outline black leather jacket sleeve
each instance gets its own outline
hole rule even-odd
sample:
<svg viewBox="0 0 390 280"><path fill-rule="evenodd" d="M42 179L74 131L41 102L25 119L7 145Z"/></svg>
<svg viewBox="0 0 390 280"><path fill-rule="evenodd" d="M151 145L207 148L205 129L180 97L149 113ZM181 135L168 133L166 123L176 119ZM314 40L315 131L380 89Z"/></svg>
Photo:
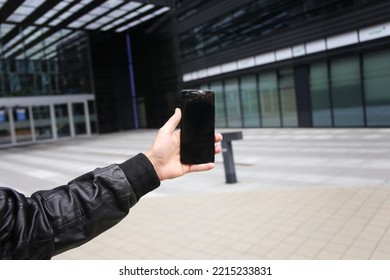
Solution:
<svg viewBox="0 0 390 280"><path fill-rule="evenodd" d="M160 182L152 165L145 155L140 154L119 165L115 164L104 168L99 168L83 175L73 180L66 185L60 186L51 190L36 192L29 197L8 188L0 188L0 259L49 259L54 255L76 247L82 245L116 224L128 214L129 210L143 195L159 186Z"/></svg>

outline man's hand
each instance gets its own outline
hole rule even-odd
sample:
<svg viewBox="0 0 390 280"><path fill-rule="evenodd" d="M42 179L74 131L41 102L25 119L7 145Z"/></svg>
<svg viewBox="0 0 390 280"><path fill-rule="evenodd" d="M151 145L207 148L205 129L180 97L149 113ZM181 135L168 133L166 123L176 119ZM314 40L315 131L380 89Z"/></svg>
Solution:
<svg viewBox="0 0 390 280"><path fill-rule="evenodd" d="M183 175L190 172L206 171L214 168L214 163L209 163L194 165L185 165L180 162L180 130L175 130L181 119L181 110L177 108L174 115L160 129L150 150L145 154L147 156L154 166L160 180L172 179ZM216 132L215 137L215 143L220 143L222 140L222 135ZM216 144L215 151L216 154L221 152L221 146Z"/></svg>

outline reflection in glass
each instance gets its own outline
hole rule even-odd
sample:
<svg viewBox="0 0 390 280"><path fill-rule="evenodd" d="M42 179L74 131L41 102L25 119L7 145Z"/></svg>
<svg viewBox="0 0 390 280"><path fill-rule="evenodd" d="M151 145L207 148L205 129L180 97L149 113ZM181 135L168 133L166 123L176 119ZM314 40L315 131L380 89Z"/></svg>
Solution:
<svg viewBox="0 0 390 280"><path fill-rule="evenodd" d="M261 109L262 127L280 127L281 125L280 113L279 104L279 98L277 84L277 77L275 72L270 72L266 73L260 74L259 79L259 89Z"/></svg>
<svg viewBox="0 0 390 280"><path fill-rule="evenodd" d="M21 35L22 29L20 29L19 34L14 38L20 38L20 41L8 43L4 45L0 44L0 52L2 55L0 61L0 92L1 96L20 96L43 95L52 95L80 93L88 93L92 92L89 62L88 40L84 32L74 32L66 29L60 30L42 41L37 42L25 49L18 46L24 46L28 45L48 30L42 27L35 30L23 38ZM0 39L4 34L4 28L5 24L0 24ZM15 31L18 27L11 26L11 30ZM14 53L16 56L9 56Z"/></svg>
<svg viewBox="0 0 390 280"><path fill-rule="evenodd" d="M328 72L328 68L326 62L314 64L310 66L310 85L311 99L312 115L313 127L332 126L331 105L329 93Z"/></svg>
<svg viewBox="0 0 390 280"><path fill-rule="evenodd" d="M386 126L390 125L390 98L389 89L390 67L390 50L384 50L384 51L369 53L364 55L363 69L364 89L366 102L367 124L369 126Z"/></svg>
<svg viewBox="0 0 390 280"><path fill-rule="evenodd" d="M73 118L74 122L75 132L76 135L85 134L87 133L86 126L86 121L84 107L84 103L74 103L73 105L72 103L73 113Z"/></svg>
<svg viewBox="0 0 390 280"><path fill-rule="evenodd" d="M8 109L6 108L0 108L0 144L7 144L11 143L11 133L10 129L8 113Z"/></svg>
<svg viewBox="0 0 390 280"><path fill-rule="evenodd" d="M225 81L225 93L227 112L228 127L241 127L242 125L241 117L240 102L239 93L238 80L234 78L233 79L229 79Z"/></svg>
<svg viewBox="0 0 390 280"><path fill-rule="evenodd" d="M241 78L241 98L243 109L243 115L244 127L260 127L259 108L258 103L257 84L256 77L254 74L249 76L245 76Z"/></svg>
<svg viewBox="0 0 390 280"><path fill-rule="evenodd" d="M287 68L279 70L279 83L280 97L282 114L283 126L286 127L294 127L298 126L297 108L296 101L295 88L292 70L291 68Z"/></svg>
<svg viewBox="0 0 390 280"><path fill-rule="evenodd" d="M17 107L13 109L14 117L14 122L15 128L16 142L21 142L32 141L32 136L30 123L29 108L27 107Z"/></svg>
<svg viewBox="0 0 390 280"><path fill-rule="evenodd" d="M331 74L332 96L334 111L334 126L364 126L364 119L362 103L362 96L360 80L360 65L358 57L349 57L332 60L331 63Z"/></svg>
<svg viewBox="0 0 390 280"><path fill-rule="evenodd" d="M58 137L68 137L71 135L70 130L69 117L68 112L68 108L67 104L62 104L58 105L55 105L54 109L55 111L56 122L57 134Z"/></svg>
<svg viewBox="0 0 390 280"><path fill-rule="evenodd" d="M34 128L35 132L35 136L37 140L47 139L51 139L53 137L51 128L50 111L49 106L34 106L33 108Z"/></svg>
<svg viewBox="0 0 390 280"><path fill-rule="evenodd" d="M279 30L283 30L322 20L333 15L367 4L367 0L351 1L353 0L335 1L313 0L300 1L282 0L259 0L257 1L249 1L244 5L228 13L197 25L182 33L179 38L180 42L181 54L183 58L188 58L200 56L218 52L233 45L241 45L243 42L252 41L261 37L277 33ZM198 4L196 8L180 15L179 20L189 19L202 4ZM205 3L211 2L209 1L202 1Z"/></svg>

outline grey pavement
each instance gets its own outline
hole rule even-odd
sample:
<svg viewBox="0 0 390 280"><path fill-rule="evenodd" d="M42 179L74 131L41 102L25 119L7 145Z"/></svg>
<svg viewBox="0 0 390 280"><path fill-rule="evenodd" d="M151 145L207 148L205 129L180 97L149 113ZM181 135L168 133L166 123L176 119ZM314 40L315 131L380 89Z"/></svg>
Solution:
<svg viewBox="0 0 390 280"><path fill-rule="evenodd" d="M233 142L238 184L225 184L222 155L216 156L216 168L211 172L190 174L177 179L164 181L158 189L144 196L121 223L84 245L55 257L54 259L390 259L390 129L381 128L355 129L241 129L245 139ZM138 130L1 150L0 151L0 185L11 186L28 195L39 189L46 189L63 184L87 171L113 163L119 163L138 153L147 151L156 134L157 130ZM236 131L224 129L220 132Z"/></svg>

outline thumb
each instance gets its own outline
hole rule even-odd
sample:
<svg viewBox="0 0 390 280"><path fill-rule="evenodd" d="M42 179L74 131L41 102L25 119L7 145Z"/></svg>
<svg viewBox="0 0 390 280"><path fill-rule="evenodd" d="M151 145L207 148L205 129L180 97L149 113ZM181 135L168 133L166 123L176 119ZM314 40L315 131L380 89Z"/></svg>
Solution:
<svg viewBox="0 0 390 280"><path fill-rule="evenodd" d="M162 128L162 129L167 131L168 132L174 132L176 128L179 124L181 119L181 111L178 107L177 109L176 107L174 115L173 114L167 122L166 122Z"/></svg>

